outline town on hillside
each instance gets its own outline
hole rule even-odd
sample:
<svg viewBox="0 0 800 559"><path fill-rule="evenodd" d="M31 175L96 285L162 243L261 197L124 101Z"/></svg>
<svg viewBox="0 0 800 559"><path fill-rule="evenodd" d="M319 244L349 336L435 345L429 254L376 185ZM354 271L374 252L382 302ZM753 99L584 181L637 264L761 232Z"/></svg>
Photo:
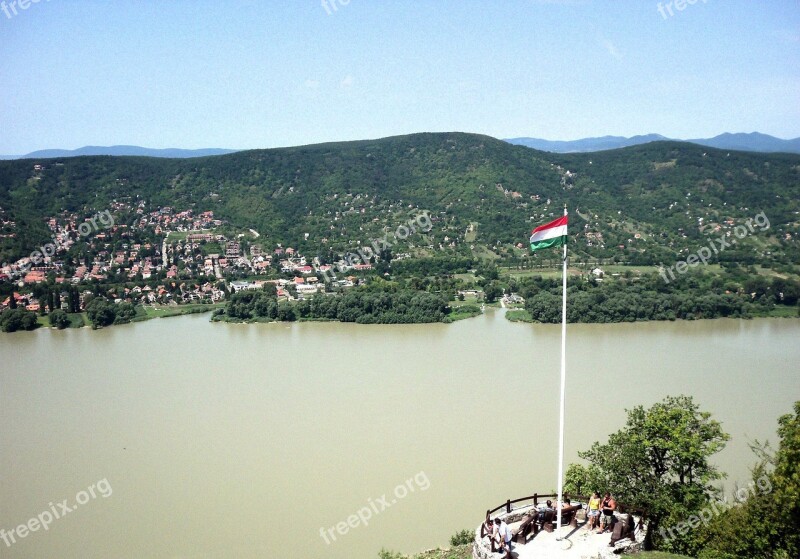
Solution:
<svg viewBox="0 0 800 559"><path fill-rule="evenodd" d="M262 289L266 283L275 284L279 298L300 299L316 293L351 287L360 283L355 273L371 271L374 265L368 259L341 259L330 264L320 263L319 258L308 258L295 249L278 243L270 247L255 230L232 235L219 232L226 224L210 211L198 212L162 206L148 212L144 201L134 204L116 201L105 214L81 214L66 211L44 219L52 239L30 255L0 266L0 283L10 283L20 289L0 300L0 309L22 308L43 313L52 307L49 294L46 302L37 286L48 284L62 286L57 295L60 309L73 311L67 302L75 287L79 290L81 311L87 298L100 294L110 296L116 303L127 302L137 305L177 305L189 303L214 303L223 301L228 293L246 289ZM0 209L1 236L13 238L16 234L16 224ZM125 286L106 293L98 293L97 285L106 283ZM135 215L132 224L122 223L118 216ZM380 256L371 253L373 263ZM257 279L267 275L272 279Z"/></svg>

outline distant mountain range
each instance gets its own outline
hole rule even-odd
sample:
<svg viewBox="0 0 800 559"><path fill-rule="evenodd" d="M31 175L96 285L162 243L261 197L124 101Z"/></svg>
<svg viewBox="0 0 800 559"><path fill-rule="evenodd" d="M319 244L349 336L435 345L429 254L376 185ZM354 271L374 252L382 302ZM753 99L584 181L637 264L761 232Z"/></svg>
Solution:
<svg viewBox="0 0 800 559"><path fill-rule="evenodd" d="M60 157L93 156L103 155L120 156L141 156L165 158L190 158L221 155L233 153L239 150L210 148L190 150L177 148L155 149L125 145L115 146L87 146L73 150L54 149L34 151L25 155L10 156L0 156L0 159L55 158Z"/></svg>
<svg viewBox="0 0 800 559"><path fill-rule="evenodd" d="M713 138L683 140L668 138L659 134L638 135L629 138L620 136L608 136L588 138L570 141L555 141L526 137L505 139L509 144L520 145L543 151L557 153L571 153L592 152L616 149L644 144L656 141L684 141L714 148L767 153L800 153L800 138L785 140L756 132L751 133L724 133ZM54 149L34 151L25 155L0 155L0 160L29 159L108 155L113 156L141 156L163 158L192 158L230 154L242 150L212 148L188 150L176 148L154 149L137 146L118 145L116 146L87 146L73 150Z"/></svg>
<svg viewBox="0 0 800 559"><path fill-rule="evenodd" d="M525 137L508 139L504 140L515 145L521 145L543 151L558 153L593 152L621 148L653 142L670 140L683 141L720 149L768 153L774 152L795 153L800 153L800 138L785 140L756 132L751 133L725 133L709 139L699 139L681 140L673 139L657 134L651 134L635 136L629 138L618 136L607 136L581 139L572 141L554 141Z"/></svg>

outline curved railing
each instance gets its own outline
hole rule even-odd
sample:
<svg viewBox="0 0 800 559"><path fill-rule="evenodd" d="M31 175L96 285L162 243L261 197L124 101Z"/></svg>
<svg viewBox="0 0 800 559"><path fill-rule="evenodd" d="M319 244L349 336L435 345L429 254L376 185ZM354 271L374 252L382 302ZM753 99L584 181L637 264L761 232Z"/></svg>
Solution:
<svg viewBox="0 0 800 559"><path fill-rule="evenodd" d="M558 500L558 494L542 494L534 493L533 495L507 501L491 510L487 510L487 517L505 508L505 514L511 513L513 509L512 505L529 501L532 501L533 506L539 505L539 499L551 499ZM642 521L647 517L647 510L641 507L632 506L622 503L617 502L616 511L622 513L628 513L636 515L640 517ZM590 498L586 496L564 493L564 499L568 498L572 501L584 503L588 503Z"/></svg>

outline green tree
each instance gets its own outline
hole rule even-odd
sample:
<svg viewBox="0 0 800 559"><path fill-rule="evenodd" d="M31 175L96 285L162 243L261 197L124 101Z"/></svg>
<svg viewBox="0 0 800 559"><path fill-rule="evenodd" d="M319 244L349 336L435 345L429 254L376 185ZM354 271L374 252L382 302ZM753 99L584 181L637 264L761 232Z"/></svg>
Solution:
<svg viewBox="0 0 800 559"><path fill-rule="evenodd" d="M278 304L277 315L278 320L283 321L293 321L297 319L297 314L296 316L295 310L292 304L287 301L282 301Z"/></svg>
<svg viewBox="0 0 800 559"><path fill-rule="evenodd" d="M50 324L58 329L62 329L67 328L70 324L70 320L66 313L60 309L52 311L49 315Z"/></svg>
<svg viewBox="0 0 800 559"><path fill-rule="evenodd" d="M14 332L20 330L34 330L37 326L37 319L35 313L19 308L4 310L0 315L0 329L4 332Z"/></svg>
<svg viewBox="0 0 800 559"><path fill-rule="evenodd" d="M599 478L599 473L594 465L585 466L581 464L570 464L565 474L564 488L564 492L571 495L582 496L589 496L598 488L593 485L594 481Z"/></svg>
<svg viewBox="0 0 800 559"><path fill-rule="evenodd" d="M738 491L744 490L746 500L714 519L702 535L700 556L710 559L718 557L745 557L753 559L784 559L800 557L800 400L794 403L794 414L783 415L779 420L778 433L780 440L777 452L773 454L767 445L754 444L754 449L760 459L752 471L752 481Z"/></svg>
<svg viewBox="0 0 800 559"><path fill-rule="evenodd" d="M490 281L485 285L484 290L484 300L488 303L492 303L496 301L498 297L502 296L503 292L502 288L494 281Z"/></svg>
<svg viewBox="0 0 800 559"><path fill-rule="evenodd" d="M114 305L115 316L114 320L114 324L122 324L130 322L136 315L135 306L129 302L123 302L117 305Z"/></svg>
<svg viewBox="0 0 800 559"><path fill-rule="evenodd" d="M681 522L707 504L717 493L711 483L725 477L709 460L712 456L723 449L729 437L709 413L701 411L690 396L669 397L646 410L642 405L628 411L626 427L611 435L605 444L596 443L587 451L578 454L592 465L586 470L591 473L585 481L599 491L610 491L617 496L618 501L647 509L648 519L648 546L673 550L680 549L685 540L668 538L664 529Z"/></svg>
<svg viewBox="0 0 800 559"><path fill-rule="evenodd" d="M93 328L108 326L114 323L116 316L115 307L109 300L103 297L96 297L89 302L86 307L86 311Z"/></svg>

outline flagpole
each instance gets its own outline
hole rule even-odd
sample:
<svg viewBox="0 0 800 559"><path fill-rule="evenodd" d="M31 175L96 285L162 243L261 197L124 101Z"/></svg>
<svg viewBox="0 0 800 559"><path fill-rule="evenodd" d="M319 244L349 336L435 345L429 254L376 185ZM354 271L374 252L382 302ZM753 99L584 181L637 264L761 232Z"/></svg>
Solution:
<svg viewBox="0 0 800 559"><path fill-rule="evenodd" d="M562 513L563 485L564 434L565 418L565 393L566 371L566 323L567 301L567 241L565 239L563 253L562 284L562 329L561 352L561 372L560 395L560 415L559 438L559 459L558 472L557 529L561 529ZM564 216L567 216L567 208L565 203L564 210Z"/></svg>

